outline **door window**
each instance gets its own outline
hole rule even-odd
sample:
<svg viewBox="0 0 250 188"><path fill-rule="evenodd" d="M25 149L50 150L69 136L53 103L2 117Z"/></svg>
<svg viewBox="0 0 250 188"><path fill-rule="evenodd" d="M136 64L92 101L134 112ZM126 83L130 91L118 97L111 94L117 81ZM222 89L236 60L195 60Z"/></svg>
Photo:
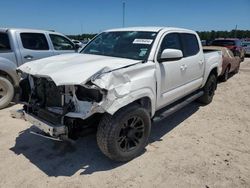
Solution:
<svg viewBox="0 0 250 188"><path fill-rule="evenodd" d="M167 34L162 41L159 53L158 55L160 56L164 49L175 49L182 50L181 44L180 40L179 35L178 33L169 33L171 34Z"/></svg>
<svg viewBox="0 0 250 188"><path fill-rule="evenodd" d="M49 48L47 40L45 35L41 33L22 33L20 34L23 47L27 49L34 50L49 50Z"/></svg>
<svg viewBox="0 0 250 188"><path fill-rule="evenodd" d="M74 50L74 46L72 42L66 38L62 36L53 34L50 34L50 37L53 44L55 50Z"/></svg>
<svg viewBox="0 0 250 188"><path fill-rule="evenodd" d="M185 57L196 55L200 50L198 41L196 35L187 33L182 33L181 36L183 46L184 56Z"/></svg>
<svg viewBox="0 0 250 188"><path fill-rule="evenodd" d="M8 34L6 33L0 33L0 52L4 52L9 51L11 50Z"/></svg>

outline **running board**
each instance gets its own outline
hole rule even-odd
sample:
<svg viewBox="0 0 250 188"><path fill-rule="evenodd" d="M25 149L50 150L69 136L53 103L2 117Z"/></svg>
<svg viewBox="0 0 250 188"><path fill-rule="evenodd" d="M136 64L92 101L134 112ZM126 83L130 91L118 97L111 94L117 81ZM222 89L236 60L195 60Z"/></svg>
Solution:
<svg viewBox="0 0 250 188"><path fill-rule="evenodd" d="M167 117L184 107L192 102L203 95L204 93L203 91L199 91L199 92L190 96L186 98L185 98L179 102L173 103L176 105L170 105L170 107L166 107L161 110L158 110L162 113L157 113L157 111L155 117L153 119L154 122L157 122Z"/></svg>

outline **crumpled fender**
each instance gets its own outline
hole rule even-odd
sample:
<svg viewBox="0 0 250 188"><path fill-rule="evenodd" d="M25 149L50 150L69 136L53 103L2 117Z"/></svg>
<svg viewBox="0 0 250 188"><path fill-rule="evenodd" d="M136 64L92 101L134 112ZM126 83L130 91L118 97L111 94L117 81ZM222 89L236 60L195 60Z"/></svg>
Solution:
<svg viewBox="0 0 250 188"><path fill-rule="evenodd" d="M109 107L105 109L106 111L107 112L112 115L121 108L137 100L145 97L149 97L151 101L151 115L153 116L155 112L155 101L153 91L149 88L141 88L140 90L134 91L125 96L121 98L116 98L113 102Z"/></svg>
<svg viewBox="0 0 250 188"><path fill-rule="evenodd" d="M130 70L123 71L124 69L104 74L98 77L98 76L91 80L93 84L94 84L98 87L106 90L107 94L104 101L99 105L102 109L110 114L113 114L121 108L137 100L142 98L147 97L151 100L151 114L154 115L155 111L155 106L156 102L155 99L156 93L153 92L156 91L155 69L154 68L155 64L148 63L147 65L143 64L136 66L131 67Z"/></svg>

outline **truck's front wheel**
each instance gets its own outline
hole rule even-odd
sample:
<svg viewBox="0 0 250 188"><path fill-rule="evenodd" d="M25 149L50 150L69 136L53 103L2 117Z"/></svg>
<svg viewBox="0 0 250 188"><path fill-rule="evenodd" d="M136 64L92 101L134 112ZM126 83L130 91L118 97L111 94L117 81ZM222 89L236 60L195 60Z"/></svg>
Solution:
<svg viewBox="0 0 250 188"><path fill-rule="evenodd" d="M208 79L204 87L203 86L204 95L199 98L198 101L204 104L208 104L212 102L213 97L217 86L217 79L215 74L211 74Z"/></svg>
<svg viewBox="0 0 250 188"><path fill-rule="evenodd" d="M97 142L99 147L104 154L108 157L113 160L120 161L128 161L134 158L142 153L147 143L150 134L151 126L151 122L149 114L147 110L136 105L130 105L120 110L112 116L108 114L104 115L98 127L97 134Z"/></svg>

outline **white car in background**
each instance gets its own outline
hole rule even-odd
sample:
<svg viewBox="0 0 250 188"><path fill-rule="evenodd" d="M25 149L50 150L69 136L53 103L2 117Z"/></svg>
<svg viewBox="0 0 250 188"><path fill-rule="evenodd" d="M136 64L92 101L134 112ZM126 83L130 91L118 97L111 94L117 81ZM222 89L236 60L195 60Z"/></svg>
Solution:
<svg viewBox="0 0 250 188"><path fill-rule="evenodd" d="M82 42L78 40L72 39L71 41L80 48L83 48L85 46Z"/></svg>
<svg viewBox="0 0 250 188"><path fill-rule="evenodd" d="M242 42L242 46L245 50L245 54L247 55L250 55L250 41L244 41Z"/></svg>

